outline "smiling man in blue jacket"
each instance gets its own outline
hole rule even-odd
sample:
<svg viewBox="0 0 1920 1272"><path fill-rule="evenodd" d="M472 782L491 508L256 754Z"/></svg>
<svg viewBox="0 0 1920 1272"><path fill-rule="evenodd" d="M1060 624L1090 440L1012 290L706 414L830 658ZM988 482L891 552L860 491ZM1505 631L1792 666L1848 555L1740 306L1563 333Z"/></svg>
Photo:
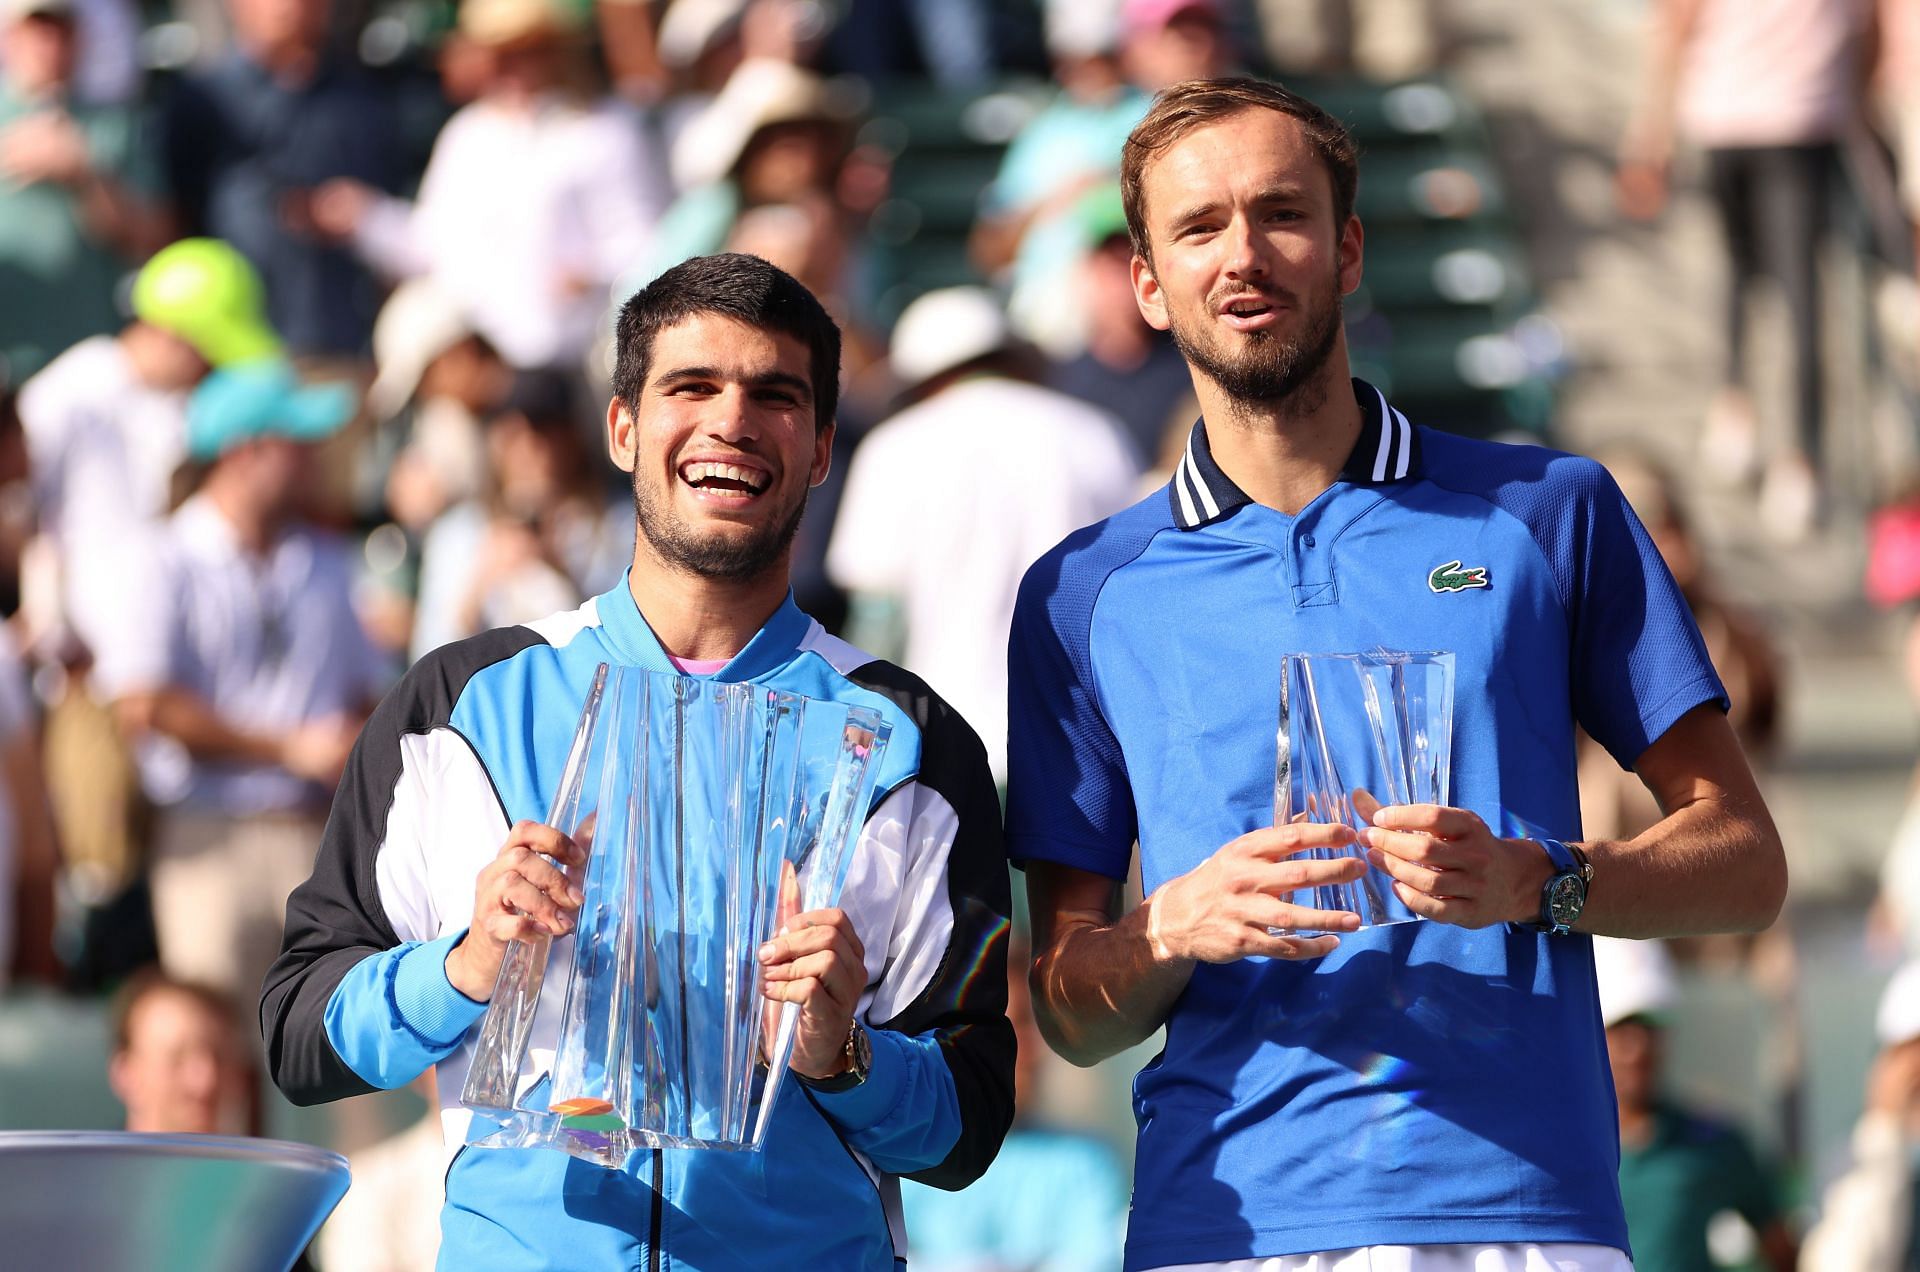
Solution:
<svg viewBox="0 0 1920 1272"><path fill-rule="evenodd" d="M622 308L607 443L617 465L632 474L638 532L629 576L577 610L443 647L418 663L366 726L339 789L311 879L290 896L283 953L267 980L260 1012L274 1079L291 1099L307 1104L400 1085L437 1065L448 1145L468 1141L472 1115L457 1103L482 1015L509 940L571 930L580 900L550 862L582 859L567 837L541 824L597 663L609 662L745 682L880 709L894 731L839 907L798 915L762 955L768 995L801 1006L791 1065L760 1153L666 1150L632 1154L622 1171L594 1166L549 1149L458 1149L446 1177L442 1268L895 1269L904 1263L897 1176L958 1189L985 1171L1011 1122L1014 1039L1005 1014L1004 964L1009 894L996 795L982 745L969 727L917 679L830 636L791 601L789 549L810 489L826 476L837 391L839 332L815 298L792 278L755 257L699 257L665 273Z"/></svg>

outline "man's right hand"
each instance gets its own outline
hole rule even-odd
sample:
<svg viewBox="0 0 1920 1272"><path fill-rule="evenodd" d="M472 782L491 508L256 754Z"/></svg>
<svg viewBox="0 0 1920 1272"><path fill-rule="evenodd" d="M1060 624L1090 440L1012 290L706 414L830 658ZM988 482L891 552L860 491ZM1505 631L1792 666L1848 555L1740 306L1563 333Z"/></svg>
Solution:
<svg viewBox="0 0 1920 1272"><path fill-rule="evenodd" d="M1252 831L1226 845L1195 869L1162 885L1146 900L1148 941L1155 961L1225 963L1252 956L1292 959L1316 958L1330 952L1339 944L1336 936L1306 937L1274 934L1276 930L1354 931L1361 925L1357 914L1322 910L1295 905L1284 899L1294 891L1355 881L1364 875L1368 864L1358 856L1297 860L1298 853L1319 848L1351 848L1357 841L1354 831L1344 824L1299 823Z"/></svg>
<svg viewBox="0 0 1920 1272"><path fill-rule="evenodd" d="M559 866L578 871L586 864L586 852L573 839L546 825L525 820L513 826L499 855L480 872L476 882L475 908L468 932L447 956L446 970L450 983L466 997L481 1002L490 1000L509 942L564 934L572 930L584 895Z"/></svg>

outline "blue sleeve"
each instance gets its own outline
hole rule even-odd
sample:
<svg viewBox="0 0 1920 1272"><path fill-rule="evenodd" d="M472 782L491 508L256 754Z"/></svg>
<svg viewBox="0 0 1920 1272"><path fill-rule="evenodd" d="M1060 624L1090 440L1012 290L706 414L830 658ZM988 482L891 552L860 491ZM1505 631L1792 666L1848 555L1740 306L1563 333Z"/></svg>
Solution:
<svg viewBox="0 0 1920 1272"><path fill-rule="evenodd" d="M1729 703L1688 605L1651 538L1606 470L1591 460L1567 460L1561 466L1571 471L1570 524L1557 547L1566 558L1555 570L1571 579L1571 694L1577 721L1626 768L1631 769L1644 751L1686 712L1708 701L1726 709Z"/></svg>
<svg viewBox="0 0 1920 1272"><path fill-rule="evenodd" d="M1077 540L1071 539L1030 568L1020 588L1012 623L1008 655L1008 855L1014 861L1045 860L1123 880L1127 875L1137 827L1125 760L1096 693L1090 645L1093 609L1110 570L1074 548Z"/></svg>
<svg viewBox="0 0 1920 1272"><path fill-rule="evenodd" d="M889 1030L868 1028L872 1049L872 1065L866 1081L846 1092L812 1092L820 1107L842 1131L846 1141L886 1173L904 1175L929 1170L945 1161L959 1139L962 1126L959 1100L953 1076L934 1031L912 1037Z"/></svg>
<svg viewBox="0 0 1920 1272"><path fill-rule="evenodd" d="M376 1088L393 1089L404 1085L457 1049L468 1030L484 1016L487 1005L468 998L450 984L445 971L446 957L464 935L466 930L429 942L408 942L360 961L343 978L327 1001L324 1020L327 1038L335 1053L361 1080Z"/></svg>

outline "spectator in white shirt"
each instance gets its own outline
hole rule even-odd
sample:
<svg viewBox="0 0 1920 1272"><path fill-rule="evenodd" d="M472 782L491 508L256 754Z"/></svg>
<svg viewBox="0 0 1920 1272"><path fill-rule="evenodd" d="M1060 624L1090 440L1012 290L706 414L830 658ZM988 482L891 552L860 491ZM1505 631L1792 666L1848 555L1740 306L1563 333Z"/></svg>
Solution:
<svg viewBox="0 0 1920 1272"><path fill-rule="evenodd" d="M115 336L92 337L67 350L21 387L18 405L25 436L42 542L28 554L36 560L23 584L30 636L41 641L69 622L83 643L90 643L98 627L115 625L124 618L109 582L130 544L140 544L171 505L171 479L185 452L184 410L187 394L212 367L272 357L281 346L264 318L264 300L258 276L240 253L216 239L189 239L174 244L153 256L137 275L131 298L137 319Z"/></svg>
<svg viewBox="0 0 1920 1272"><path fill-rule="evenodd" d="M436 142L415 203L410 204L348 179L328 183L317 192L311 211L320 230L350 242L370 265L392 278L428 275L468 314L478 331L516 368L575 365L596 335L605 296L616 275L642 254L667 192L664 170L638 116L612 101L587 102L573 89L582 11L556 0L464 0L458 32L489 61L480 97L453 115Z"/></svg>
<svg viewBox="0 0 1920 1272"><path fill-rule="evenodd" d="M828 575L854 596L852 641L884 653L887 609L895 605L904 624L903 664L914 670L973 724L986 745L995 778L1004 785L1007 717L1006 653L1016 592L1028 566L1072 531L1118 511L1134 500L1138 463L1116 420L1093 407L1019 377L1020 360L1002 308L983 288L958 287L929 293L907 307L893 332L891 358L894 374L910 391L914 403L877 426L854 453L827 553Z"/></svg>
<svg viewBox="0 0 1920 1272"><path fill-rule="evenodd" d="M300 523L298 506L311 466L309 444L336 431L353 414L353 395L341 385L301 387L285 363L273 362L216 373L193 395L188 414L188 456L207 466L198 489L169 520L151 558L122 581L122 622L97 648L96 679L136 744L146 793L160 807L149 873L161 960L168 973L238 995L254 993L277 952L286 895L309 871L328 800L368 707L384 686L384 669L356 619L349 594L353 568L346 544Z"/></svg>

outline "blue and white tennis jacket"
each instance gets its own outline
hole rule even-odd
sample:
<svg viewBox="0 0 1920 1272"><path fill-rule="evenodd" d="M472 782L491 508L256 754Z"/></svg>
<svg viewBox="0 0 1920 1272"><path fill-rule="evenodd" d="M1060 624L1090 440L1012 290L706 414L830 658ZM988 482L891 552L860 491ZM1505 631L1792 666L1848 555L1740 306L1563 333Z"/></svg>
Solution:
<svg viewBox="0 0 1920 1272"><path fill-rule="evenodd" d="M841 903L866 948L868 982L858 1012L874 1039L871 1077L857 1088L830 1094L783 1082L762 1151L662 1150L632 1154L624 1171L594 1166L550 1149L457 1149L447 1172L441 1267L464 1269L898 1269L906 1255L896 1177L957 1189L981 1175L1012 1121L1014 1037L1004 1012L1009 890L997 798L982 745L968 725L918 679L829 635L789 599L717 677L878 709L894 727L872 806L857 843ZM335 799L311 878L289 897L284 950L265 982L260 1015L274 1081L302 1105L400 1086L436 1066L446 1143L464 1145L472 1115L458 1101L484 1009L448 983L444 960L471 922L476 874L497 855L513 822L543 819L598 663L672 669L624 581L573 612L455 643L422 658L374 714L356 746Z"/></svg>

